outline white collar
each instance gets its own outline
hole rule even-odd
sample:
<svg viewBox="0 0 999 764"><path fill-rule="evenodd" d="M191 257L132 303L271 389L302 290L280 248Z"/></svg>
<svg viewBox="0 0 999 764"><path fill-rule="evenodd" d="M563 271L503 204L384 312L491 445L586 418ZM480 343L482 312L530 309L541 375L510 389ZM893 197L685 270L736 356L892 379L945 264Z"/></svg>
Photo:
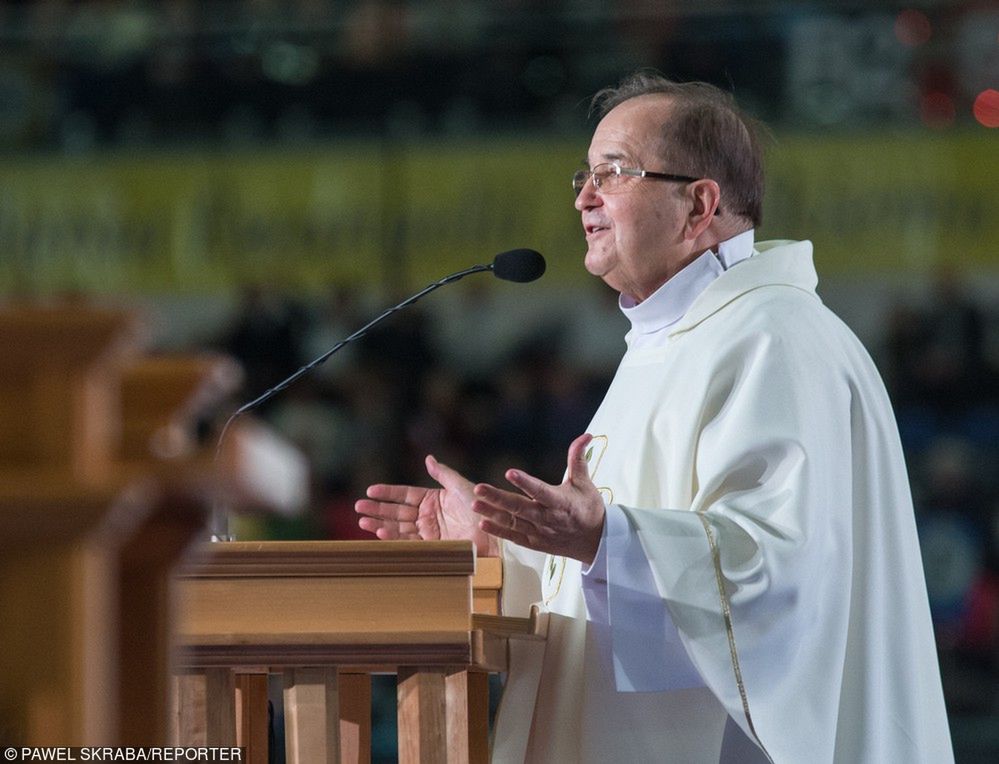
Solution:
<svg viewBox="0 0 999 764"><path fill-rule="evenodd" d="M749 229L719 244L717 256L724 270L727 270L739 262L751 256L754 252L755 234L754 229Z"/></svg>
<svg viewBox="0 0 999 764"><path fill-rule="evenodd" d="M632 328L625 337L630 349L654 342L653 335L674 324L682 318L696 298L723 272L752 255L754 251L754 230L750 229L720 243L716 255L711 249L707 250L676 274L645 300L636 304L632 298L622 295L619 299L619 307L631 323Z"/></svg>

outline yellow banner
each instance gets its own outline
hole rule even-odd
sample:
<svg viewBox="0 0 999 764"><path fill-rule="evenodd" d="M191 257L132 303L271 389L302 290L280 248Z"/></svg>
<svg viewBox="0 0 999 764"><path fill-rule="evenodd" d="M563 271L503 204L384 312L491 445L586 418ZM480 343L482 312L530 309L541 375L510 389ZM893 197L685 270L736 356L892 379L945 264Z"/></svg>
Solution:
<svg viewBox="0 0 999 764"><path fill-rule="evenodd" d="M338 144L313 151L281 151L202 156L193 152L79 158L8 158L0 161L0 289L7 293L212 291L254 281L300 289L319 289L332 281L361 281L413 288L514 247L531 247L544 253L549 263L549 286L583 280L583 239L569 180L586 151L586 140L570 141L486 141L385 146L377 143ZM778 136L769 152L767 201L761 238L807 238L814 241L820 274L922 272L941 260L990 272L999 269L999 132L980 130L966 133L837 136Z"/></svg>
<svg viewBox="0 0 999 764"><path fill-rule="evenodd" d="M979 130L963 134L881 134L851 137L778 137L771 151L763 233L768 238L807 238L815 241L819 273L921 273L942 262L952 263L960 269L999 270L999 131Z"/></svg>

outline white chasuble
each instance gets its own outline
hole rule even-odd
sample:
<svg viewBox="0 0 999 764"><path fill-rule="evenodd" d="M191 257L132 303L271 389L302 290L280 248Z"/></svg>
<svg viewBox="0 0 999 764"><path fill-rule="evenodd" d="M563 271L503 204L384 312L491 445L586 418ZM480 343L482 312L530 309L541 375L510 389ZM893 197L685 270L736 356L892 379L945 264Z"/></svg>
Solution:
<svg viewBox="0 0 999 764"><path fill-rule="evenodd" d="M879 376L857 338L818 300L809 242L760 243L759 253L722 273L697 297L683 318L642 346L629 348L591 425L590 473L609 506L600 553L592 567L505 544L504 613L522 616L535 601L551 614L547 641L514 643L494 741L494 761L579 762L871 762L945 762L953 760L907 477L892 411Z"/></svg>

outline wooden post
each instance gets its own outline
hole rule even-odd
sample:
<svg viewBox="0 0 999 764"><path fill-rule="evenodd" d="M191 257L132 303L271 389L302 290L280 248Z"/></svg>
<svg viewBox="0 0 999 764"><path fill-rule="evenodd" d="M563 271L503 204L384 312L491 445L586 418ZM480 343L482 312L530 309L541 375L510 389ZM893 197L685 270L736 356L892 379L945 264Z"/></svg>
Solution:
<svg viewBox="0 0 999 764"><path fill-rule="evenodd" d="M222 667L205 670L206 684L205 704L206 708L206 735L207 745L211 747L234 747L236 742L235 724L236 720L235 699L235 684L233 672L230 668Z"/></svg>
<svg viewBox="0 0 999 764"><path fill-rule="evenodd" d="M207 745L206 706L206 677L204 671L191 671L177 676L175 680L175 711L174 722L172 726L173 734L170 740L171 744L183 747L203 747Z"/></svg>
<svg viewBox="0 0 999 764"><path fill-rule="evenodd" d="M371 708L372 698L370 674L340 671L339 679L340 739L342 764L366 764L371 759Z"/></svg>
<svg viewBox="0 0 999 764"><path fill-rule="evenodd" d="M447 730L448 712L445 695L445 682L446 670L441 668L427 668L401 667L398 672L398 731L400 764L444 764L448 762L461 760L448 755L455 753L449 751ZM460 715L452 721L458 726L465 722L464 710L459 703L455 709Z"/></svg>
<svg viewBox="0 0 999 764"><path fill-rule="evenodd" d="M286 670L284 674L284 700L285 704L286 756L288 764L315 764L322 761L328 764L340 764L338 681L336 668L299 668Z"/></svg>
<svg viewBox="0 0 999 764"><path fill-rule="evenodd" d="M244 673L236 675L236 745L247 749L247 763L252 764L268 764L269 754L268 673Z"/></svg>
<svg viewBox="0 0 999 764"><path fill-rule="evenodd" d="M471 764L488 764L489 758L488 733L488 712L489 708L488 685L488 673L481 671L473 671L462 669L448 674L446 678L446 694L448 730L448 750L454 752L457 761L467 761Z"/></svg>

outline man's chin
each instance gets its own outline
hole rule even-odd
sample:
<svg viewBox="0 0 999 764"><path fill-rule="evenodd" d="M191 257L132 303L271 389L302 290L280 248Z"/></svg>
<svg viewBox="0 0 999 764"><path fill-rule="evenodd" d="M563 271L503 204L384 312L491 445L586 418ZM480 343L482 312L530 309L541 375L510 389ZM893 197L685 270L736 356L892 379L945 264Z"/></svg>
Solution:
<svg viewBox="0 0 999 764"><path fill-rule="evenodd" d="M610 268L606 261L591 252L587 252L584 261L584 266L588 273L599 278L604 278Z"/></svg>

